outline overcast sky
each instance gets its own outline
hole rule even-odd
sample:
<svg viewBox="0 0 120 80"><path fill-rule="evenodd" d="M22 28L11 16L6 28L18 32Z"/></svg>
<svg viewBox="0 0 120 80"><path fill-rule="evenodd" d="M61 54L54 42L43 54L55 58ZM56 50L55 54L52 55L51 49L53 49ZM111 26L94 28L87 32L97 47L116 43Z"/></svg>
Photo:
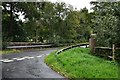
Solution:
<svg viewBox="0 0 120 80"><path fill-rule="evenodd" d="M65 2L67 4L71 4L75 9L76 7L78 11L79 10L85 7L86 7L89 11L91 6L90 3L92 1L97 1L95 0L47 0L51 2L57 2L55 1L60 2Z"/></svg>
<svg viewBox="0 0 120 80"><path fill-rule="evenodd" d="M54 3L57 2L65 2L67 4L71 4L75 9L76 7L78 11L79 10L85 7L90 11L93 11L89 9L91 8L90 2L93 1L97 1L95 0L47 0ZM19 17L19 18L23 20L21 21L25 21L26 20L22 18L24 17L21 13Z"/></svg>

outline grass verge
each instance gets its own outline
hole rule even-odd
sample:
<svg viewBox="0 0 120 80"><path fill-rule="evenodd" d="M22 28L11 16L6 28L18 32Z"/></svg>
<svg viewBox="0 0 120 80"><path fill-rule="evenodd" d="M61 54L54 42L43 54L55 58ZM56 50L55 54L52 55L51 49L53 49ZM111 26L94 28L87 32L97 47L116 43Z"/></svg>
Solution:
<svg viewBox="0 0 120 80"><path fill-rule="evenodd" d="M56 50L55 52L53 52L45 58L45 63L49 66L54 70L66 77L69 78L110 78L108 79L113 78L110 80L116 80L117 77L118 79L118 70L120 67L117 62L116 62L105 60L101 58L94 56L90 54L90 49L88 48L75 48L68 50L57 55L55 55Z"/></svg>
<svg viewBox="0 0 120 80"><path fill-rule="evenodd" d="M10 49L11 50L7 49L9 50L4 50L0 51L0 54L9 54L22 52L22 50Z"/></svg>

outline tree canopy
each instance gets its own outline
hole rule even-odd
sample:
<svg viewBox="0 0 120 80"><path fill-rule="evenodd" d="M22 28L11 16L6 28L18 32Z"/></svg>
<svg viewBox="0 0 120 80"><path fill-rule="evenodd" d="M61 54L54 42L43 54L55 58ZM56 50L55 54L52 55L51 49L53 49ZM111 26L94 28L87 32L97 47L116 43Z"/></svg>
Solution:
<svg viewBox="0 0 120 80"><path fill-rule="evenodd" d="M114 44L118 45L120 42L119 43L120 39L120 9L119 5L120 7L120 2L92 2L90 3L94 5L93 10L94 10L93 14L95 15L92 15L93 17L92 21L93 25L94 31L97 35L97 44L100 46L112 46L112 44Z"/></svg>
<svg viewBox="0 0 120 80"><path fill-rule="evenodd" d="M111 46L114 42L114 44L119 45L120 43L120 26L120 2L91 2L93 11L94 12L88 12L88 8L84 8L80 10L74 10L73 7L62 2L61 3L55 2L57 3L45 2L3 2L2 5L2 23L3 29L2 27L3 37L3 41L11 41L15 42L26 41L38 42L45 43L52 43L57 44L62 43L81 42L85 42L89 40L90 36L90 34L95 33L97 34L97 45L100 46ZM22 15L25 20L26 21L22 21L20 18L20 15Z"/></svg>

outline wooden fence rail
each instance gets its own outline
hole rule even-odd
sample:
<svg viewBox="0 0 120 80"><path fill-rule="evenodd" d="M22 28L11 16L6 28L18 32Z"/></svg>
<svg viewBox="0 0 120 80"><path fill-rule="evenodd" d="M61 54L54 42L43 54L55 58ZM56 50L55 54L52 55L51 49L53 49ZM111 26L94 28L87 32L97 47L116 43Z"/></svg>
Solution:
<svg viewBox="0 0 120 80"><path fill-rule="evenodd" d="M102 56L106 57L107 58L111 58L109 59L116 60L114 59L120 60L120 48L115 48L115 46L111 47L113 48L107 47L95 47L95 55Z"/></svg>

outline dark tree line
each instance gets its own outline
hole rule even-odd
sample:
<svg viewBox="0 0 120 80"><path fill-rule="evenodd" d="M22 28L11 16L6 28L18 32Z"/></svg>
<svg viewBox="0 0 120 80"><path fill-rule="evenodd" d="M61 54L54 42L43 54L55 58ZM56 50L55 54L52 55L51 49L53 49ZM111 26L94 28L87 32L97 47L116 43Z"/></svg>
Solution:
<svg viewBox="0 0 120 80"><path fill-rule="evenodd" d="M2 4L3 8L2 12L3 14L3 21L2 19L3 27L3 41L8 39L10 41L26 41L43 42L51 43L68 42L74 42L78 40L77 38L83 34L84 35L85 35L83 30L82 32L82 25L84 25L84 27L87 27L85 20L87 20L87 18L84 18L88 16L88 11L85 7L82 11L74 11L70 8L73 6L69 5L68 7L65 3L59 3L41 2L37 3L33 2L32 3L28 2L18 3L20 2L13 2L15 3L9 2L11 3L4 3ZM26 17L23 17L27 20L24 22L22 22L19 18L18 12L20 12ZM88 37L89 33L88 34L84 37ZM86 40L86 39L87 38L83 39ZM81 14L83 15L80 15ZM86 31L87 33L87 30Z"/></svg>
<svg viewBox="0 0 120 80"><path fill-rule="evenodd" d="M16 2L3 2L2 5L3 6L2 13L2 27L3 37L3 41L10 41L14 42L27 41L37 42L48 43L52 43L57 44L62 43L81 42L86 42L89 40L90 34L95 33L97 34L97 42L98 46L110 46L114 43L117 45L119 45L120 37L120 2L112 2L114 3L108 2L91 2L91 3L93 6L93 12L88 12L87 8L84 8L79 11L73 10L72 6L70 5L66 5L65 3L61 3L41 2L20 2L22 3ZM20 13L25 16L24 17L25 21L23 23L23 21L19 19L19 14L17 13Z"/></svg>

